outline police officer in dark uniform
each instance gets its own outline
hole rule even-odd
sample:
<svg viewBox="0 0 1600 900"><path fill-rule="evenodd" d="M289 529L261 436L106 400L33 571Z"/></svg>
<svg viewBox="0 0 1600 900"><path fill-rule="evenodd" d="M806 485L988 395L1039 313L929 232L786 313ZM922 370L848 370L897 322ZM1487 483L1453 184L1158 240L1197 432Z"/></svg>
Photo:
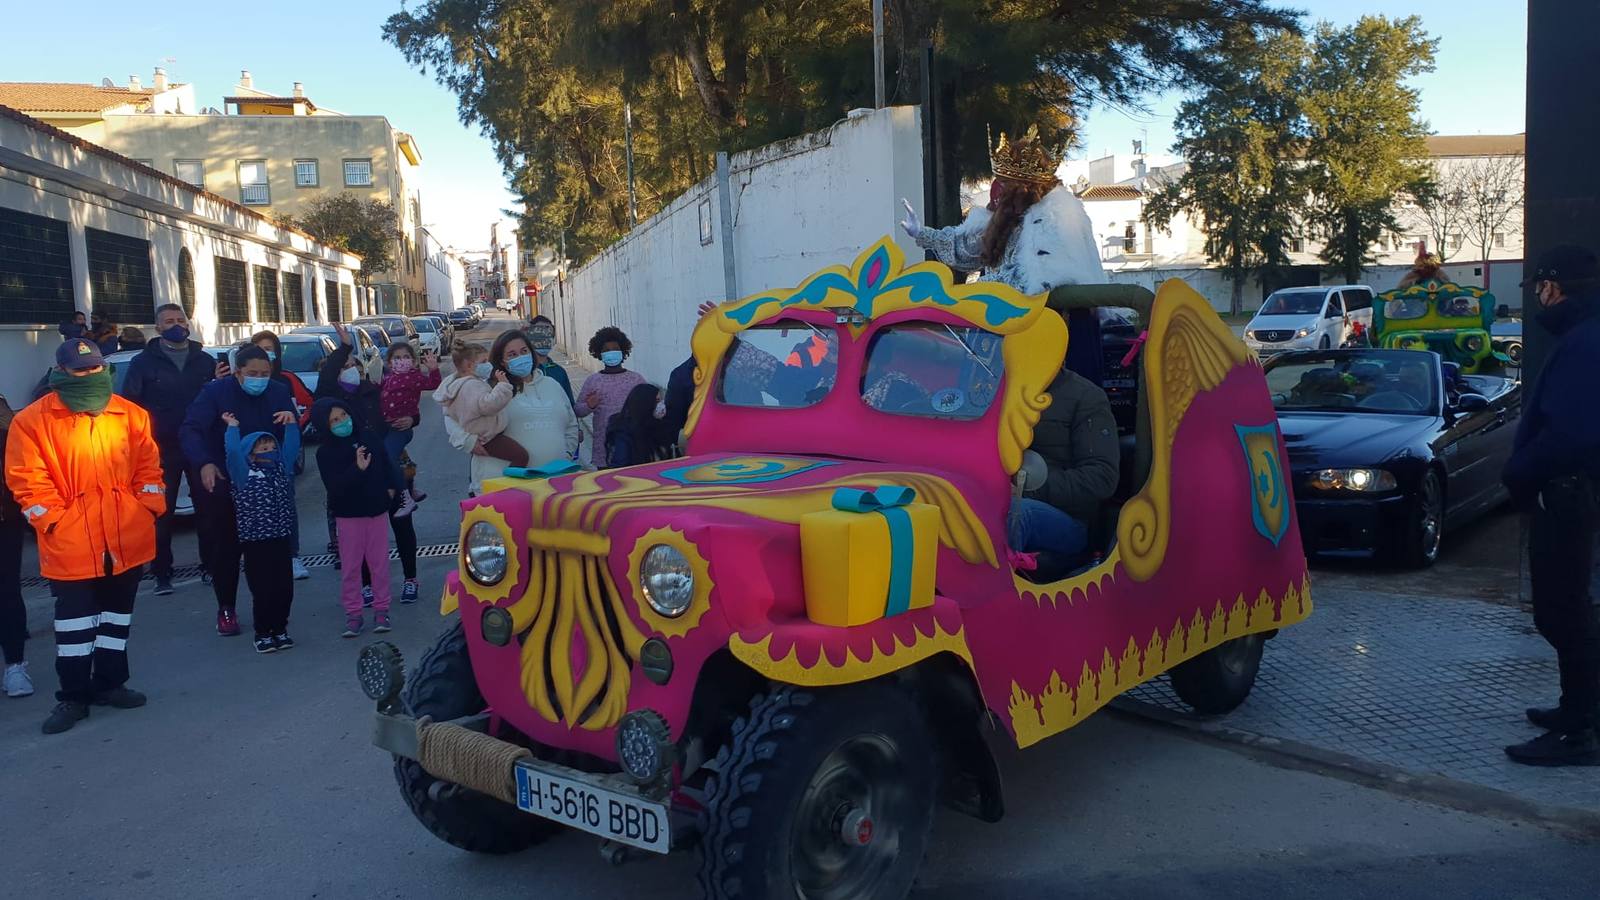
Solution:
<svg viewBox="0 0 1600 900"><path fill-rule="evenodd" d="M1536 319L1558 339L1524 406L1512 453L1502 477L1517 506L1530 515L1529 556L1535 625L1557 654L1561 693L1557 707L1527 709L1527 719L1547 733L1530 741L1505 748L1511 760L1533 766L1600 765L1600 619L1590 590L1600 512L1595 491L1600 474L1600 418L1593 414L1594 399L1600 392L1600 275L1594 252L1575 246L1559 246L1542 255L1531 279L1541 307Z"/></svg>

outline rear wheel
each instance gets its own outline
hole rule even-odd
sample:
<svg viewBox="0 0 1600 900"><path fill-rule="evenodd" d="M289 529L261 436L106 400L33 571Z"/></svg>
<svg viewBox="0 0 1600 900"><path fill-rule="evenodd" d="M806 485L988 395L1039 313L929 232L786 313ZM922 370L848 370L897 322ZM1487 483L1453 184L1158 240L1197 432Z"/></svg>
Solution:
<svg viewBox="0 0 1600 900"><path fill-rule="evenodd" d="M884 682L813 691L781 685L752 701L750 713L735 724L731 743L720 752L706 787L700 880L705 897L719 900L738 898L833 900L904 898L909 892L927 846L938 783L937 750L919 706L901 690Z"/></svg>
<svg viewBox="0 0 1600 900"><path fill-rule="evenodd" d="M1330 336L1324 335L1321 340L1320 345L1320 349L1326 350L1331 348L1332 343Z"/></svg>
<svg viewBox="0 0 1600 900"><path fill-rule="evenodd" d="M1241 705L1250 693L1257 675L1264 648L1265 636L1261 634L1250 634L1225 642L1174 668L1170 674L1171 683L1178 696L1196 712L1205 715L1217 715L1229 712Z"/></svg>
<svg viewBox="0 0 1600 900"><path fill-rule="evenodd" d="M522 851L561 827L520 811L489 796L432 777L417 761L395 756L395 776L409 808L425 828L445 842L468 851L491 854L505 854ZM480 713L486 706L474 679L462 626L458 620L424 653L405 684L401 699L411 716L431 716L437 722Z"/></svg>

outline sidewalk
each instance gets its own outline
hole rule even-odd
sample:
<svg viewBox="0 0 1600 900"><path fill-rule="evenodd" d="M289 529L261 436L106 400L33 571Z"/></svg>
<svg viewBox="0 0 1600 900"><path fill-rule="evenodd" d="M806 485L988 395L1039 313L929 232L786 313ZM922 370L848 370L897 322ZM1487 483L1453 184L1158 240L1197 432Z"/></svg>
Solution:
<svg viewBox="0 0 1600 900"><path fill-rule="evenodd" d="M1541 769L1512 764L1501 748L1539 734L1523 717L1524 707L1553 705L1558 695L1555 655L1533 629L1530 615L1517 607L1470 600L1372 593L1314 586L1316 611L1307 622L1287 629L1268 643L1255 688L1242 708L1212 721L1190 715L1162 677L1131 692L1122 707L1205 731L1229 732L1303 745L1418 776L1432 776L1505 793L1538 805L1577 811L1600 820L1600 768Z"/></svg>

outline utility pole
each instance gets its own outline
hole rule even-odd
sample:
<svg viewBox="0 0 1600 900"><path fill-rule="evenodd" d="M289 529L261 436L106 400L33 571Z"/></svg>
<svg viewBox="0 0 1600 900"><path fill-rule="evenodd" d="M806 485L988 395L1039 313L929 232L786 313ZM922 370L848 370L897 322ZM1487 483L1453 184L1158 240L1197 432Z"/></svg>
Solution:
<svg viewBox="0 0 1600 900"><path fill-rule="evenodd" d="M872 0L873 34L873 55L875 98L875 108L880 109L886 107L886 96L884 48L884 0Z"/></svg>
<svg viewBox="0 0 1600 900"><path fill-rule="evenodd" d="M629 214L630 228L637 223L637 210L634 177L633 152L633 145L631 125L631 103L625 103L625 148Z"/></svg>

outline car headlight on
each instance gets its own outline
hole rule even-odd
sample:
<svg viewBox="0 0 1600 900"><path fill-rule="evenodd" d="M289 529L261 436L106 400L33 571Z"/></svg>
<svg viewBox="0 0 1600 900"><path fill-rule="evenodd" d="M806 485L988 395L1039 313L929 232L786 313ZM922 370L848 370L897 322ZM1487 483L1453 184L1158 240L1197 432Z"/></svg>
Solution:
<svg viewBox="0 0 1600 900"><path fill-rule="evenodd" d="M1302 327L1295 332L1297 338L1305 338L1310 336L1313 330L1309 327Z"/></svg>
<svg viewBox="0 0 1600 900"><path fill-rule="evenodd" d="M640 587L651 608L661 615L672 618L682 615L690 607L694 594L694 578L688 558L678 549L667 544L657 544L648 550L640 566Z"/></svg>
<svg viewBox="0 0 1600 900"><path fill-rule="evenodd" d="M1251 340L1256 340L1256 334L1253 329L1246 329L1244 332L1244 338Z"/></svg>
<svg viewBox="0 0 1600 900"><path fill-rule="evenodd" d="M461 548L462 557L468 574L478 584L486 586L494 585L504 578L507 570L507 548L501 532L489 522L480 521L473 524L468 530Z"/></svg>
<svg viewBox="0 0 1600 900"><path fill-rule="evenodd" d="M1394 475L1386 470L1369 468L1352 468L1348 469L1325 469L1312 472L1309 485L1317 490L1334 491L1377 492L1392 490L1398 485Z"/></svg>

